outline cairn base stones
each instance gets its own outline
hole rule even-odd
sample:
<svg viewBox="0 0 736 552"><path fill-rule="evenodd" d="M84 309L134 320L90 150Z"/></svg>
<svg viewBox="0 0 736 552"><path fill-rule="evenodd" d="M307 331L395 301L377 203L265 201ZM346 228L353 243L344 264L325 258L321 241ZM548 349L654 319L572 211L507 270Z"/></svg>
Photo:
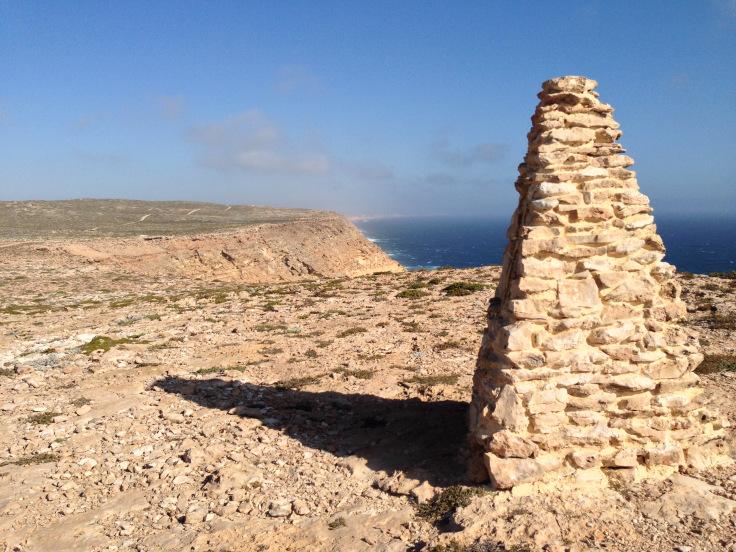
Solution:
<svg viewBox="0 0 736 552"><path fill-rule="evenodd" d="M627 168L634 163L617 141L622 136L610 105L600 102L594 80L569 75L544 82L528 138L528 150L515 187L521 196L510 225L500 284L488 310L488 322L477 364L470 414L471 445L495 487L505 489L533 481L571 476L579 480L595 479L612 469L620 480L626 471L633 479L718 457L726 422L709 408L693 371L702 360L696 335L678 324L685 312L673 266L663 261L665 248L657 232L647 196L640 192L635 172Z"/></svg>

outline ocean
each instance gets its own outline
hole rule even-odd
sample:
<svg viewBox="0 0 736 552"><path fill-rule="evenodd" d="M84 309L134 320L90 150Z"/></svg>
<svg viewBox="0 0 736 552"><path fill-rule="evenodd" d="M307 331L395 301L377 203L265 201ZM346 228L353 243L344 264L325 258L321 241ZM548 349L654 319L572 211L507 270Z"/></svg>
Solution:
<svg viewBox="0 0 736 552"><path fill-rule="evenodd" d="M474 217L394 217L360 220L355 223L366 237L377 244L393 258L409 269L434 268L445 266L463 268L500 264L507 241L505 234L510 220ZM666 261L672 263L681 271L703 274L714 272L728 272L736 270L736 217L676 216L657 216L655 222L667 248Z"/></svg>

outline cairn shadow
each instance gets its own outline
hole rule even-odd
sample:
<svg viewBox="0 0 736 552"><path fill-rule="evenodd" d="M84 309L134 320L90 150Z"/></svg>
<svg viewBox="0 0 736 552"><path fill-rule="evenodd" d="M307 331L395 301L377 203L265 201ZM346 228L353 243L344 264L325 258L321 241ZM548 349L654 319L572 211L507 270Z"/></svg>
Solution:
<svg viewBox="0 0 736 552"><path fill-rule="evenodd" d="M375 471L382 470L390 474L398 470L413 478L427 481L434 486L445 486L466 481L467 477L467 404L459 401L444 401L428 402L417 399L389 399L366 394L347 394L335 392L313 392L218 379L192 380L169 376L156 381L153 385L167 392L176 394L203 407L228 411L235 409L235 415L260 420L264 425L279 429L308 447L324 450L340 457L355 456L364 458L368 467Z"/></svg>

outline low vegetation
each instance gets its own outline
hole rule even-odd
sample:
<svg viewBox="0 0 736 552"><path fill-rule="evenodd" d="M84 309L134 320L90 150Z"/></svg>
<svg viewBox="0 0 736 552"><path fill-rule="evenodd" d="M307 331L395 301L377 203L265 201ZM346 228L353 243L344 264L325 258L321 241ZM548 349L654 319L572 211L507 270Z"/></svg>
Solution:
<svg viewBox="0 0 736 552"><path fill-rule="evenodd" d="M417 384L422 387L431 387L437 385L452 385L456 384L459 378L459 374L438 374L436 375L416 375L411 378L404 381L407 384Z"/></svg>
<svg viewBox="0 0 736 552"><path fill-rule="evenodd" d="M193 373L197 375L220 374L229 371L237 371L241 372L245 371L247 366L251 366L256 365L263 361L251 361L244 365L221 366L200 368Z"/></svg>
<svg viewBox="0 0 736 552"><path fill-rule="evenodd" d="M106 352L116 346L126 344L144 344L149 342L144 340L139 340L137 336L125 337L117 339L102 335L98 335L81 347L80 351L87 356L97 351L101 351Z"/></svg>
<svg viewBox="0 0 736 552"><path fill-rule="evenodd" d="M403 290L396 295L397 298L414 300L424 298L430 294L426 292L421 289L413 288Z"/></svg>
<svg viewBox="0 0 736 552"><path fill-rule="evenodd" d="M532 548L526 545L507 545L500 543L484 540L478 541L469 545L464 545L460 543L454 538L447 543L438 545L429 549L429 552L532 552Z"/></svg>
<svg viewBox="0 0 736 552"><path fill-rule="evenodd" d="M700 364L696 370L697 373L702 374L707 374L723 372L736 372L736 355L705 355L704 361Z"/></svg>
<svg viewBox="0 0 736 552"><path fill-rule="evenodd" d="M443 288L445 295L450 296L466 296L485 289L485 285L475 282L471 282L462 281L458 282L455 282Z"/></svg>
<svg viewBox="0 0 736 552"><path fill-rule="evenodd" d="M704 324L710 329L723 330L736 330L736 315L730 314L714 314L704 320Z"/></svg>
<svg viewBox="0 0 736 552"><path fill-rule="evenodd" d="M283 380L275 383L274 386L281 389L300 389L307 386L312 385L319 383L322 377L321 375L316 375L312 376L308 376L293 378L287 380Z"/></svg>
<svg viewBox="0 0 736 552"><path fill-rule="evenodd" d="M47 425L52 423L54 418L62 415L62 413L53 411L46 411L48 412L37 413L30 416L27 419L28 422L35 425Z"/></svg>
<svg viewBox="0 0 736 552"><path fill-rule="evenodd" d="M262 323L264 324L259 324L254 327L254 330L258 332L287 331L287 325L278 324L274 324Z"/></svg>
<svg viewBox="0 0 736 552"><path fill-rule="evenodd" d="M38 464L58 461L59 457L55 454L51 453L39 453L30 456L22 457L16 460L7 461L0 463L0 467L12 465L22 466Z"/></svg>
<svg viewBox="0 0 736 552"><path fill-rule="evenodd" d="M80 397L71 401L72 406L77 407L77 408L91 404L91 400L85 397Z"/></svg>
<svg viewBox="0 0 736 552"><path fill-rule="evenodd" d="M406 321L401 323L403 331L411 333L419 333L423 331L420 324L415 321Z"/></svg>
<svg viewBox="0 0 736 552"><path fill-rule="evenodd" d="M334 530L346 526L346 522L344 518L342 517L338 517L328 522L328 526L329 530Z"/></svg>
<svg viewBox="0 0 736 552"><path fill-rule="evenodd" d="M450 349L463 349L463 345L460 341L454 340L449 340L438 344L433 347L437 351L442 351Z"/></svg>
<svg viewBox="0 0 736 552"><path fill-rule="evenodd" d="M363 327L352 327L344 330L340 332L335 336L338 338L343 338L367 332L367 329Z"/></svg>
<svg viewBox="0 0 736 552"><path fill-rule="evenodd" d="M457 509L469 505L473 498L483 494L484 490L480 488L466 487L458 485L453 485L434 495L430 500L423 504L418 505L417 510L417 516L432 523L438 524L447 523Z"/></svg>
<svg viewBox="0 0 736 552"><path fill-rule="evenodd" d="M719 278L721 279L736 280L736 271L732 271L728 272L713 272L708 275L711 277Z"/></svg>
<svg viewBox="0 0 736 552"><path fill-rule="evenodd" d="M374 371L369 369L357 369L353 370L345 368L339 368L334 371L340 373L346 376L351 376L356 378L365 380L370 379L374 376Z"/></svg>

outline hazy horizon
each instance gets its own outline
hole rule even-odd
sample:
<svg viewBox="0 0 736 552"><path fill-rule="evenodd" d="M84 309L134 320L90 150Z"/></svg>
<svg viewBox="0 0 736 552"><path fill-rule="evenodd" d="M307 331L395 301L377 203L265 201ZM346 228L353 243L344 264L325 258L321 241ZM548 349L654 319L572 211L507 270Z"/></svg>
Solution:
<svg viewBox="0 0 736 552"><path fill-rule="evenodd" d="M205 11L197 3L158 4L132 2L116 5L0 1L0 161L0 200L70 199L76 197L200 201L334 210L352 216L402 215L509 217L517 201L514 184L541 81L563 74L582 74L598 80L601 99L613 105L624 133L621 142L634 159L642 190L650 196L656 214L734 214L736 188L730 165L736 120L736 1L653 3L568 2L562 5L521 2L471 2L456 6L434 3L342 2L271 4L222 2Z"/></svg>

